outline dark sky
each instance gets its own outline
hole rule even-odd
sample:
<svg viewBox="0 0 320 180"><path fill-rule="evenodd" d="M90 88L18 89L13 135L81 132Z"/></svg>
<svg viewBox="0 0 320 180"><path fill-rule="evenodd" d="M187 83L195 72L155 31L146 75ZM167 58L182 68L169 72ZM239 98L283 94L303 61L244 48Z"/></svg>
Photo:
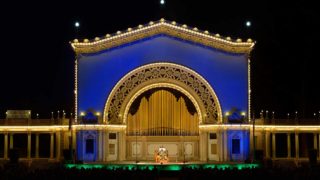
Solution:
<svg viewBox="0 0 320 180"><path fill-rule="evenodd" d="M19 2L11 1L1 5L0 18L1 45L0 68L0 77L1 83L0 92L0 118L4 118L6 109L31 109L34 114L39 113L41 118L50 117L50 112L64 109L69 113L73 106L74 70L73 72L74 55L68 42L75 38L92 38L132 27L151 21L158 20L162 17L169 20L206 30L226 36L246 38L250 37L258 42L252 54L252 83L253 107L257 115L261 109L275 110L277 116L285 117L286 112L292 113L297 110L301 116L312 117L314 112L320 111L320 90L319 83L320 71L318 67L319 51L316 45L319 41L320 12L318 6L301 2L295 2L284 4L265 2L246 3L242 1L238 5L231 2L200 1L166 0L165 7L159 4L160 0L132 1L120 1L88 2L82 3L78 1L66 3L43 1L38 2L26 1ZM79 32L74 29L74 21L79 21L81 25ZM249 29L244 25L248 19L253 23Z"/></svg>

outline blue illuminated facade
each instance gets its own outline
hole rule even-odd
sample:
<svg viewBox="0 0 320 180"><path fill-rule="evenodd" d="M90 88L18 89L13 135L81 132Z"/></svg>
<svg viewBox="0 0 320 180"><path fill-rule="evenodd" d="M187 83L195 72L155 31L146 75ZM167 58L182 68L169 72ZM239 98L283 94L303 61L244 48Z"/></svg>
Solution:
<svg viewBox="0 0 320 180"><path fill-rule="evenodd" d="M78 57L78 113L87 111L89 109L93 109L102 113L109 94L118 81L129 72L143 65L159 62L167 62L174 63L185 66L195 71L207 80L215 91L220 101L222 112L230 111L233 107L245 112L248 112L248 67L246 54L235 54L226 52L165 35L161 34L100 52L91 54L80 54Z"/></svg>
<svg viewBox="0 0 320 180"><path fill-rule="evenodd" d="M238 52L228 51L222 48L216 48L203 43L199 43L166 33L158 33L138 39L137 39L108 48L104 48L91 52L77 52L77 90L76 88L78 122L88 124L100 124L109 122L102 122L102 118L106 116L105 111L107 99L118 82L130 72L140 67L155 63L169 63L176 64L191 69L205 79L214 91L219 101L223 119L223 123L243 123L247 118L249 104L248 57L248 52ZM193 154L193 159L203 161L209 160L220 161L239 161L247 159L249 154L250 134L248 129L229 130L227 129L223 132L219 131L215 128L211 129L206 128L201 134L197 142L190 142L190 144L178 146L176 147L187 146ZM111 130L101 131L94 130L90 131L86 130L77 132L77 156L79 160L86 161L121 161L129 159L133 157L133 149L139 147L147 147L147 150L141 150L142 153L148 151L148 144L143 145L143 141L138 147L138 142L133 143L126 140L125 129L114 129L110 123ZM95 112L100 114L99 120L92 121L85 115ZM147 155L141 155L141 158L147 159ZM227 44L223 46L229 46L228 43L220 41ZM77 51L76 47L76 43L73 47ZM217 148L212 151L211 148Z"/></svg>

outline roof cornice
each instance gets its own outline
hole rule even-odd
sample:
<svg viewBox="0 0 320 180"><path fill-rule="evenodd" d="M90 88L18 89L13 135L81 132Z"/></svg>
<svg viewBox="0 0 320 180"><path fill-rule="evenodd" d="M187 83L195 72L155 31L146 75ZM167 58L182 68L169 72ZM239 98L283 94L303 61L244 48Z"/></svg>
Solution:
<svg viewBox="0 0 320 180"><path fill-rule="evenodd" d="M150 22L146 25L140 25L135 28L129 28L124 32L118 31L112 35L108 34L104 37L101 38L97 37L92 40L85 39L81 42L77 39L73 40L73 42L70 42L73 49L77 54L86 53L94 53L115 47L138 40L149 37L159 34L164 34L197 43L214 48L225 51L233 53L244 53L249 54L253 48L255 43L249 38L245 43L239 38L235 40L228 37L222 37L218 34L213 34L206 31L201 31L196 28L191 28L186 25L182 25L178 24L174 21L169 21L162 19L156 22Z"/></svg>

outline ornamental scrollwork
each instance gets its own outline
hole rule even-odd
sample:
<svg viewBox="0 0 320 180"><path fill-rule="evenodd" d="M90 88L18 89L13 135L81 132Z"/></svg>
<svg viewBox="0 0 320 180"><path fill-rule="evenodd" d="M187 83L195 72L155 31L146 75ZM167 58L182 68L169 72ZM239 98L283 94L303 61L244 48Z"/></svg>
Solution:
<svg viewBox="0 0 320 180"><path fill-rule="evenodd" d="M138 68L134 70L129 73L123 78L118 83L111 93L107 101L105 112L106 119L109 123L118 124L122 123L122 119L120 114L122 106L126 106L123 103L131 91L139 85L145 83L149 81L166 80L171 81L169 80L177 81L181 83L196 95L200 100L205 112L202 112L204 116L202 121L205 123L214 123L220 121L221 111L219 101L210 85L207 82L207 81L198 74L192 70L183 66L175 64L169 63L153 63L155 64L146 65Z"/></svg>

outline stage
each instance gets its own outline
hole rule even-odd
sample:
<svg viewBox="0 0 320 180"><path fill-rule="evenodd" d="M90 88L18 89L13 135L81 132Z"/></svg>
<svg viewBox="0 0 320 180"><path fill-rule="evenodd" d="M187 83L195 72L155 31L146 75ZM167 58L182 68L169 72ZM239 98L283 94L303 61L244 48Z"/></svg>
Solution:
<svg viewBox="0 0 320 180"><path fill-rule="evenodd" d="M95 163L73 164L65 164L66 169L67 168L86 169L92 169L92 168L112 170L116 169L120 169L137 170L135 169L144 170L152 170L156 169L162 171L179 171L183 169L183 168L198 169L220 169L225 170L226 168L229 169L233 169L235 168L239 170L246 169L259 168L261 164L251 163L238 163L234 162L224 163L213 163L215 162L210 163L206 162L207 163L199 162L171 162L163 164L153 162L149 161L134 162L132 161L124 161L126 162L104 163Z"/></svg>

